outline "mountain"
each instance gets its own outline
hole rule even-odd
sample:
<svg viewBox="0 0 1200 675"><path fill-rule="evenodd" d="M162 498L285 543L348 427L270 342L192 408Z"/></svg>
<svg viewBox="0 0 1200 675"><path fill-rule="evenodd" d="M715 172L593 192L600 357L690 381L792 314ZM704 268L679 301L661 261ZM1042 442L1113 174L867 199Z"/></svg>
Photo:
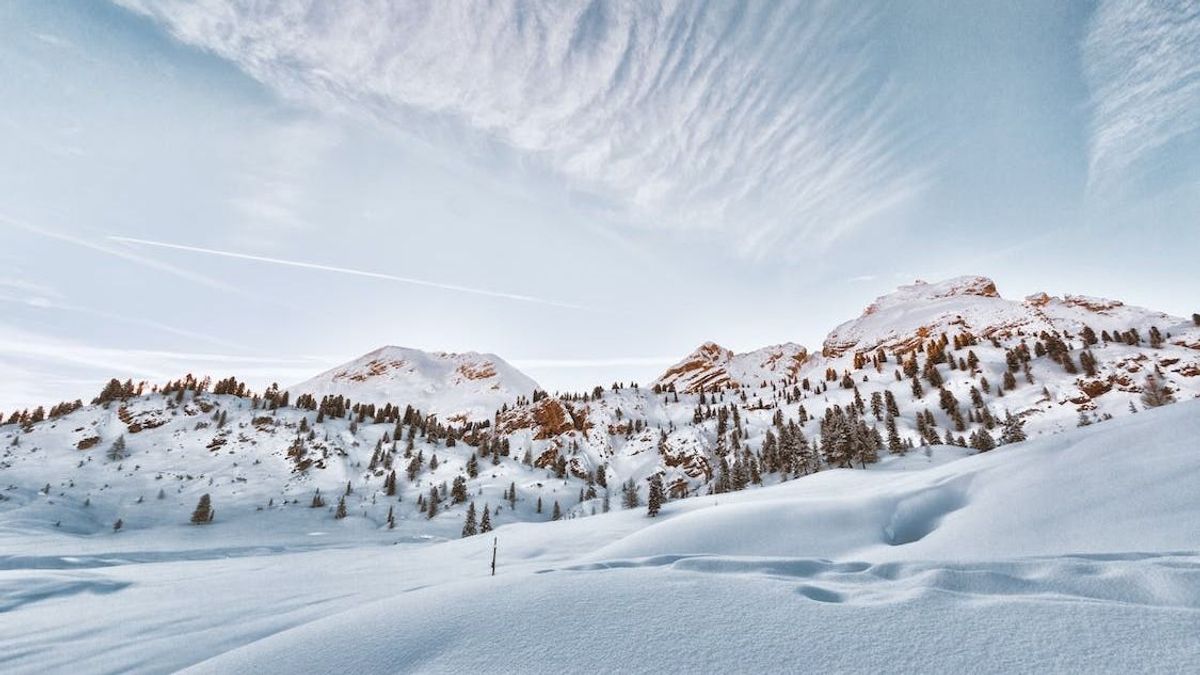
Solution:
<svg viewBox="0 0 1200 675"><path fill-rule="evenodd" d="M103 534L118 517L133 531L184 521L201 494L210 494L222 518L250 524L267 517L307 528L332 519L334 505L343 500L359 531L387 532L390 522L411 537L456 537L470 501L490 507L494 524L549 520L556 504L563 518L585 517L616 505L628 483L644 504L652 477L661 479L671 498L773 485L831 469L864 468L944 445L963 455L1123 417L1169 402L1200 397L1200 326L1177 317L1104 299L1040 294L1017 301L1004 299L986 277L964 277L939 283L907 285L874 301L861 316L834 329L817 355L789 343L740 354L707 342L648 387L629 385L550 395L495 355L436 354L388 346L280 392L253 393L235 381L182 380L144 389L112 382L92 404L74 403L10 414L0 428L0 485L0 522L86 534ZM319 489L325 505L311 506Z"/></svg>
<svg viewBox="0 0 1200 675"><path fill-rule="evenodd" d="M835 357L852 352L865 353L880 349L893 352L910 350L921 340L944 333L969 333L979 338L1002 340L1022 336L1035 336L1042 332L1079 333L1088 325L1096 332L1123 332L1132 328L1146 334L1153 325L1165 332L1188 332L1192 322L1160 312L1125 305L1120 301L1071 295L1060 298L1043 293L1034 294L1022 301L1002 299L993 280L978 276L964 276L937 283L916 282L876 299L859 318L846 322L830 332L823 344L822 356Z"/></svg>
<svg viewBox="0 0 1200 675"><path fill-rule="evenodd" d="M661 388L672 388L678 391L692 393L704 390L726 388L760 387L768 383L787 381L796 377L808 356L807 350L802 346L792 343L787 343L765 347L746 353L737 354L713 342L706 342L680 361L666 370L653 384Z"/></svg>
<svg viewBox="0 0 1200 675"><path fill-rule="evenodd" d="M494 354L429 352L394 346L385 346L288 388L293 395L311 394L318 398L326 395L346 397L352 401L378 404L409 405L447 421L488 421L501 406L514 404L520 397L528 398L539 388L536 382Z"/></svg>
<svg viewBox="0 0 1200 675"><path fill-rule="evenodd" d="M217 519L203 528L177 522L84 536L34 528L52 513L93 517L100 503L62 505L56 491L8 512L4 505L26 499L23 489L0 491L0 520L0 607L6 672L143 670L213 673L452 671L546 673L613 670L616 663L640 671L794 672L800 639L805 667L826 672L1192 672L1200 624L1200 558L1197 552L1200 401L1188 402L963 458L961 449L936 446L861 470L826 471L759 489L670 501L654 519L642 507L556 521L515 523L505 502L498 531L459 539L462 507L430 521L418 516L388 531L359 514L364 490L356 483L349 517L336 521L328 510L280 504L241 516L223 515L229 496L215 496ZM168 512L180 481L167 476L168 500L128 501L131 514ZM487 627L506 616L521 618L504 626L503 650ZM611 642L629 634L640 636L617 658ZM403 534L410 525L436 534L419 539ZM525 495L516 504L536 515ZM78 458L85 453L44 452Z"/></svg>

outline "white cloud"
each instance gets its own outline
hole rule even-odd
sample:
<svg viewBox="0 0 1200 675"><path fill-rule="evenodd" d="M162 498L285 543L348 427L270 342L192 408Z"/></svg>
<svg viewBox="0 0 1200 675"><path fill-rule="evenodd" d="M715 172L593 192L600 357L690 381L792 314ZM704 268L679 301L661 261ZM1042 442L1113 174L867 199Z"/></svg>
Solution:
<svg viewBox="0 0 1200 675"><path fill-rule="evenodd" d="M1084 65L1091 94L1092 113L1089 180L1094 191L1107 188L1124 177L1135 163L1179 137L1200 131L1200 6L1189 0L1106 1L1101 3L1091 21L1083 46Z"/></svg>
<svg viewBox="0 0 1200 675"><path fill-rule="evenodd" d="M900 137L892 131L894 92L888 90L863 46L871 18L854 3L565 2L546 0L495 2L360 2L212 0L114 0L161 22L179 40L215 52L287 97L329 109L354 111L414 129L425 119L454 120L536 158L579 188L608 197L636 221L686 230L719 230L730 236L744 254L758 256L795 254L799 245L826 243L852 230L919 189L922 178L898 158Z"/></svg>

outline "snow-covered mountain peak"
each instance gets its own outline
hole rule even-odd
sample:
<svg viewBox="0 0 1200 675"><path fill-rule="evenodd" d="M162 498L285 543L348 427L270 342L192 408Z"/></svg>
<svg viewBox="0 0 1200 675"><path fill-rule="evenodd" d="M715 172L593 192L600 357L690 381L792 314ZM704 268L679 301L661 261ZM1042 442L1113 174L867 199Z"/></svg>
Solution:
<svg viewBox="0 0 1200 675"><path fill-rule="evenodd" d="M738 354L711 341L704 343L678 363L670 367L654 383L664 387L674 386L677 391L690 392L728 387L757 387L766 382L777 381L793 378L809 355L805 347L791 342L761 348L754 351Z"/></svg>
<svg viewBox="0 0 1200 675"><path fill-rule="evenodd" d="M454 353L425 351L397 346L385 346L288 389L295 394L308 393L316 396L341 395L357 402L384 404L411 405L427 413L436 414L445 419L476 420L490 419L495 411L505 404L512 404L521 396L527 397L540 387L532 379L494 354L472 352Z"/></svg>
<svg viewBox="0 0 1200 675"><path fill-rule="evenodd" d="M993 281L983 276L963 276L936 283L915 282L876 299L859 318L844 323L833 330L824 341L822 355L835 358L851 352L864 353L879 349L904 352L926 338L944 333L969 332L980 338L1004 338L1020 335L1036 335L1044 331L1074 333L1089 325L1094 331L1148 330L1153 325L1164 331L1187 329L1183 319L1147 309L1127 305L1117 300L1079 295L1052 296L1044 292L1030 295L1020 301L1008 300L1000 296Z"/></svg>
<svg viewBox="0 0 1200 675"><path fill-rule="evenodd" d="M864 315L869 315L895 307L916 304L922 304L942 299L969 296L988 298L1000 298L995 283L988 277L967 275L933 283L917 280L912 284L901 286L895 291L878 298L864 311Z"/></svg>

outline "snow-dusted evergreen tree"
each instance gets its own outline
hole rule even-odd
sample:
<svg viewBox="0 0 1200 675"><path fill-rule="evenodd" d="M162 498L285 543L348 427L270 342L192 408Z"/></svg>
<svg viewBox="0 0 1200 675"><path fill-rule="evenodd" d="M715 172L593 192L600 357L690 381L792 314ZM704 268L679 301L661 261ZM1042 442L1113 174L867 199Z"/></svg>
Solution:
<svg viewBox="0 0 1200 675"><path fill-rule="evenodd" d="M464 523L462 531L462 537L474 536L477 532L477 527L476 518L477 520L476 510L474 502L470 502L464 519Z"/></svg>
<svg viewBox="0 0 1200 675"><path fill-rule="evenodd" d="M1024 431L1024 421L1010 412L1006 412L1006 415L1001 436L1001 443L1005 444L1019 442L1026 440L1026 435Z"/></svg>
<svg viewBox="0 0 1200 675"><path fill-rule="evenodd" d="M480 522L480 526L479 529L480 533L485 533L489 532L493 529L491 521L490 511L489 507L485 504Z"/></svg>
<svg viewBox="0 0 1200 675"><path fill-rule="evenodd" d="M640 507L640 497L637 485L631 478L623 484L622 491L622 506L626 509L633 509Z"/></svg>
<svg viewBox="0 0 1200 675"><path fill-rule="evenodd" d="M114 440L106 454L107 459L111 461L119 461L127 457L126 444L124 435L120 435Z"/></svg>
<svg viewBox="0 0 1200 675"><path fill-rule="evenodd" d="M210 495L206 493L200 497L198 503L191 516L191 523L196 524L206 524L212 521L215 513L212 507Z"/></svg>
<svg viewBox="0 0 1200 675"><path fill-rule="evenodd" d="M655 517L660 511L663 504L666 500L661 474L655 473L649 480L649 484L647 504L649 517Z"/></svg>
<svg viewBox="0 0 1200 675"><path fill-rule="evenodd" d="M338 504L335 513L335 519L342 519L346 518L348 514L347 507L344 495L339 498Z"/></svg>
<svg viewBox="0 0 1200 675"><path fill-rule="evenodd" d="M1163 383L1161 378L1157 375L1152 373L1147 375L1143 384L1141 398L1142 403L1147 407L1157 407L1176 402L1174 394L1168 386Z"/></svg>
<svg viewBox="0 0 1200 675"><path fill-rule="evenodd" d="M437 486L432 486L430 489L429 495L426 506L427 517L431 519L437 515L439 504L439 494Z"/></svg>

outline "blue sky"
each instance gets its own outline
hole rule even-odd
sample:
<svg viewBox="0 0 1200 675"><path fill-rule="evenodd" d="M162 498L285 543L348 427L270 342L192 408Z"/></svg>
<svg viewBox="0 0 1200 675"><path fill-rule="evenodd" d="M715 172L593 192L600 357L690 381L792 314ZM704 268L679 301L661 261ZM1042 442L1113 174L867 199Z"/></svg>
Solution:
<svg viewBox="0 0 1200 675"><path fill-rule="evenodd" d="M553 390L629 378L644 381L705 339L740 350L791 340L817 349L826 332L899 283L964 274L990 275L1009 298L1040 291L1102 295L1183 315L1200 310L1200 277L1192 268L1200 242L1200 13L1182 3L608 3L196 2L13 0L0 7L0 407L88 396L108 376L166 379L190 371L287 384L383 344L500 353Z"/></svg>

